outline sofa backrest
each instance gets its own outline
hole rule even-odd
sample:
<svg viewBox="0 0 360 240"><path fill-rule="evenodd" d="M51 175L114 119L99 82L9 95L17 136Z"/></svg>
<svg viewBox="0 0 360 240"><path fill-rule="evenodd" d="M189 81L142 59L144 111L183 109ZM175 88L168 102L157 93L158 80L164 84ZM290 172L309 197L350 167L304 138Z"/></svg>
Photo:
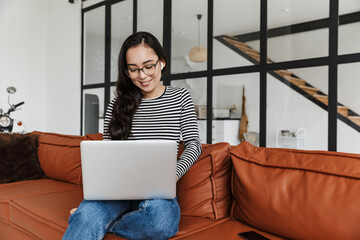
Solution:
<svg viewBox="0 0 360 240"><path fill-rule="evenodd" d="M39 136L38 141L38 156L41 167L47 177L54 179L68 182L73 183L80 185L82 183L81 166L80 149L80 145L81 141L86 140L98 140L102 139L102 134L92 134L84 136L80 136L68 135L35 131L31 133Z"/></svg>
<svg viewBox="0 0 360 240"><path fill-rule="evenodd" d="M246 141L231 150L231 157L234 168L232 178L232 189L235 199L231 212L233 218L260 229L292 239L360 239L360 155L320 151L307 151L286 149L264 148L254 147Z"/></svg>

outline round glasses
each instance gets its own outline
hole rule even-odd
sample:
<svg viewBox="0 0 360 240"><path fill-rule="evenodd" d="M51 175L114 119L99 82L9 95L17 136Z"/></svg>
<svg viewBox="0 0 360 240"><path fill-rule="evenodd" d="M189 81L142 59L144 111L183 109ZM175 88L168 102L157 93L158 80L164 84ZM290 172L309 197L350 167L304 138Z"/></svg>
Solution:
<svg viewBox="0 0 360 240"><path fill-rule="evenodd" d="M155 74L156 70L156 66L160 59L158 59L155 64L148 64L144 66L141 68L128 68L126 71L127 76L132 79L137 78L139 75L141 70L144 74L151 76L149 75L151 75Z"/></svg>

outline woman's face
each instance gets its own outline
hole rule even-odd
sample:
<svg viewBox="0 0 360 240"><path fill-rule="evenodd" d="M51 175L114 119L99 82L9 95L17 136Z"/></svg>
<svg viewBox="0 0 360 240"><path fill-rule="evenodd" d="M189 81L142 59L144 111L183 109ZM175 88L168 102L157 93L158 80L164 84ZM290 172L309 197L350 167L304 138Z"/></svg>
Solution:
<svg viewBox="0 0 360 240"><path fill-rule="evenodd" d="M126 53L126 59L128 71L128 74L132 81L141 91L144 98L155 98L163 94L165 87L160 83L161 75L161 62L165 68L165 62L159 58L152 48L144 44L139 45L134 47L129 48ZM138 70L142 68L144 70Z"/></svg>

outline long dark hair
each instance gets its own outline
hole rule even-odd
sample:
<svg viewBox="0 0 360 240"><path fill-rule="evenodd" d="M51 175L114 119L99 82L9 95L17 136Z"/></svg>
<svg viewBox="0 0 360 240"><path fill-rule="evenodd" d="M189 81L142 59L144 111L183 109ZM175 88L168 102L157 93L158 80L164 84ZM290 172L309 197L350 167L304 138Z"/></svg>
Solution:
<svg viewBox="0 0 360 240"><path fill-rule="evenodd" d="M109 131L112 140L127 140L131 135L133 117L141 101L142 97L140 89L134 85L131 79L126 74L127 69L126 54L129 48L144 44L152 48L159 58L166 63L167 61L166 53L155 36L147 32L137 32L127 38L123 44L120 51L118 61L118 76L115 94L117 98L114 104L112 114L112 118L109 125ZM166 70L166 65L162 72Z"/></svg>

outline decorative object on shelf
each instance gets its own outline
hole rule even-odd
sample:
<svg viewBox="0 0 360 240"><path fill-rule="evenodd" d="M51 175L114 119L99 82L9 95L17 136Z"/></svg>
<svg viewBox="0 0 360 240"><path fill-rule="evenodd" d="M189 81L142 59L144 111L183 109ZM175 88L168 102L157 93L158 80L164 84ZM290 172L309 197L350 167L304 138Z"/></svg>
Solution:
<svg viewBox="0 0 360 240"><path fill-rule="evenodd" d="M234 104L227 108L213 108L212 113L212 117L215 118L224 118L229 119L231 115L232 112L236 112L236 105ZM198 119L206 119L207 115L207 106L205 105L195 105L196 114Z"/></svg>
<svg viewBox="0 0 360 240"><path fill-rule="evenodd" d="M301 149L305 149L306 145L305 138L305 130L304 128L300 128L294 131L292 131L288 129L279 128L277 129L276 138L276 147L281 148Z"/></svg>
<svg viewBox="0 0 360 240"><path fill-rule="evenodd" d="M190 51L189 54L189 59L193 62L206 62L207 60L207 49L203 47L200 46L200 21L202 17L202 14L197 14L198 24L198 46L193 47Z"/></svg>
<svg viewBox="0 0 360 240"><path fill-rule="evenodd" d="M238 137L240 141L244 141L245 140L244 135L245 132L247 132L248 120L248 118L246 114L245 105L246 101L245 92L245 87L243 86L242 104L241 117L239 132L239 133Z"/></svg>

